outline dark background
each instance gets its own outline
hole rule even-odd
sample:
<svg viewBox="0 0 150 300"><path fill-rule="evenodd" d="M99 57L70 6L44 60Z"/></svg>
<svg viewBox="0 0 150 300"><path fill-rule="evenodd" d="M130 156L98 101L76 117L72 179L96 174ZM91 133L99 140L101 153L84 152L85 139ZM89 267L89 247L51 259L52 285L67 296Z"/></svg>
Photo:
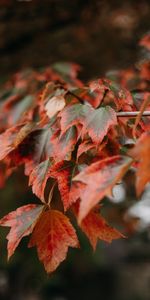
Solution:
<svg viewBox="0 0 150 300"><path fill-rule="evenodd" d="M16 71L28 67L36 68L46 66L59 61L71 61L82 65L80 76L83 81L103 75L109 70L128 67L135 64L142 52L137 45L138 40L150 29L150 1L101 1L97 0L87 1L44 0L22 1L5 1L0 0L0 80L7 78ZM148 230L133 234L130 238L113 242L111 246L100 242L94 256L86 239L80 234L82 249L69 251L68 258L51 277L47 276L37 257L35 249L26 249L27 239L24 239L9 263L6 260L6 242L4 238L7 230L1 229L0 288L0 300L74 300L78 299L95 300L101 299L106 300L150 300L150 253L149 234ZM26 192L27 179L20 180L22 173L9 179L5 189L0 192L1 210L1 216L21 205L34 201L31 191Z"/></svg>
<svg viewBox="0 0 150 300"><path fill-rule="evenodd" d="M9 73L24 67L32 66L36 67L48 65L57 61L72 61L80 64L83 68L81 75L84 80L93 77L103 75L106 70L128 67L136 61L137 51L137 42L142 35L149 30L150 16L150 4L148 0L132 1L116 1L94 0L90 1L76 0L72 1L58 0L13 0L1 0L0 11L0 72L1 76Z"/></svg>

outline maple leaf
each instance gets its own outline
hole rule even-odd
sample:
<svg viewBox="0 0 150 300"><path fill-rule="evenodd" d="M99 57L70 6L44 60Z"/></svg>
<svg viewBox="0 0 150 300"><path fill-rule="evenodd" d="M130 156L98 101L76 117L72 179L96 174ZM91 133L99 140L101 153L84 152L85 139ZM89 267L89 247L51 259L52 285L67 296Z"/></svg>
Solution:
<svg viewBox="0 0 150 300"><path fill-rule="evenodd" d="M68 247L78 247L78 239L76 235L75 230L66 216L60 212L55 210L50 210L42 213L41 217L36 224L29 243L29 247L36 246L39 258L43 263L46 270L49 273L53 272L63 260L65 260L68 251Z"/></svg>
<svg viewBox="0 0 150 300"><path fill-rule="evenodd" d="M47 181L50 176L49 174L49 170L52 164L50 160L49 159L43 162L42 162L33 169L29 176L29 185L32 185L32 190L34 194L42 200L42 202L45 202L44 193Z"/></svg>
<svg viewBox="0 0 150 300"><path fill-rule="evenodd" d="M15 89L15 87L13 91L12 90L12 95L3 103L1 107L0 118L1 119L5 117L4 123L6 123L6 125L12 126L16 124L18 123L16 122L21 122L21 120L31 107L33 107L35 102L35 96L29 95L24 95L24 93L18 90L18 94Z"/></svg>
<svg viewBox="0 0 150 300"><path fill-rule="evenodd" d="M51 138L51 147L53 148L52 151L52 157L56 160L54 161L70 160L71 158L71 154L75 147L77 140L77 131L75 126L72 126L64 133L62 135L60 131L56 132Z"/></svg>
<svg viewBox="0 0 150 300"><path fill-rule="evenodd" d="M21 99L22 100L18 102L11 111L11 114L9 111L9 116L8 120L10 125L15 124L22 118L20 117L23 117L28 110L29 112L29 108L30 108L34 105L35 97L31 95L26 95L25 97Z"/></svg>
<svg viewBox="0 0 150 300"><path fill-rule="evenodd" d="M51 118L57 113L63 109L65 105L65 101L64 96L60 95L56 96L55 96L51 98L50 99L45 106L45 109L47 114L49 118Z"/></svg>
<svg viewBox="0 0 150 300"><path fill-rule="evenodd" d="M88 105L80 104L76 104L72 105L65 107L59 115L60 115L61 119L61 128L62 132L64 132L70 127L74 125L80 124L84 124L84 120L94 111L94 109Z"/></svg>
<svg viewBox="0 0 150 300"><path fill-rule="evenodd" d="M0 160L2 160L10 153L17 148L32 130L35 125L32 121L31 123L27 123L26 125L18 125L11 128L7 130L3 133L0 136Z"/></svg>
<svg viewBox="0 0 150 300"><path fill-rule="evenodd" d="M53 148L50 140L53 133L52 132L51 128L47 127L48 128L37 129L32 132L27 137L23 142L18 149L18 151L20 154L20 155L25 157L29 157L30 163L27 163L26 166L26 170L25 174L28 175L30 174L31 170L43 161L48 159L48 158L52 156L53 150Z"/></svg>
<svg viewBox="0 0 150 300"><path fill-rule="evenodd" d="M22 238L28 235L32 232L36 222L41 214L43 209L43 205L28 204L28 205L23 206L3 217L0 221L0 225L2 226L6 226L11 227L9 234L7 236L8 243L7 247L8 251L8 259L12 256L16 248L20 242Z"/></svg>
<svg viewBox="0 0 150 300"><path fill-rule="evenodd" d="M89 213L83 220L80 225L80 227L84 233L85 233L89 240L94 250L96 249L96 247L98 240L99 239L110 243L114 239L118 239L122 237L124 237L119 231L112 227L108 225L104 218L100 215L99 210L99 206L97 205L93 210L89 212ZM76 216L78 216L79 207L78 203L75 203L73 206L73 210Z"/></svg>
<svg viewBox="0 0 150 300"><path fill-rule="evenodd" d="M136 129L138 125L139 122L141 125L141 127L144 127L148 129L148 126L150 129L150 123L147 117L146 119L146 123L148 124L143 124L145 123L140 121L140 120L142 117L142 115L147 106L150 104L150 93L146 92L146 94L145 92L143 96L142 94L142 99L140 107L140 109L139 113L136 118L135 123L132 130L133 136L135 139L136 135Z"/></svg>
<svg viewBox="0 0 150 300"><path fill-rule="evenodd" d="M141 135L141 136L133 149L129 150L128 154L135 159L138 163L136 175L136 187L137 195L140 196L140 195L143 191L145 186L150 180L150 132L146 132Z"/></svg>
<svg viewBox="0 0 150 300"><path fill-rule="evenodd" d="M69 106L64 109L60 114L61 118L61 128L63 132L67 130L70 126L80 124L84 125L83 126L82 131L82 135L88 133L94 143L99 143L101 142L111 126L117 124L117 120L115 111L110 107L109 106L98 108L100 109L94 109L91 107L87 105L79 104L74 104L76 105Z"/></svg>
<svg viewBox="0 0 150 300"><path fill-rule="evenodd" d="M115 111L110 107L108 106L104 107L102 107L98 109L94 110L92 114L88 115L84 123L83 130L83 134L88 133L94 143L100 143L103 139L104 137L107 133L110 127L117 124L117 120Z"/></svg>
<svg viewBox="0 0 150 300"><path fill-rule="evenodd" d="M87 216L91 209L105 196L109 194L110 194L111 190L116 183L120 180L128 169L132 161L132 159L128 157L118 155L116 156L115 156L98 161L92 164L86 168L77 175L75 176L73 180L82 182L86 185L83 192L82 191L78 220L79 218L79 223L81 223L83 219Z"/></svg>
<svg viewBox="0 0 150 300"><path fill-rule="evenodd" d="M62 201L63 201L64 209L67 210L80 196L82 189L82 184L78 184L74 182L72 182L73 176L75 175L77 167L73 162L64 161L60 161L62 162L57 163L50 168L49 172L49 176L56 179L58 183L58 187L60 192Z"/></svg>
<svg viewBox="0 0 150 300"><path fill-rule="evenodd" d="M80 196L84 184L71 181L77 169L77 167L73 162L63 161L56 163L52 163L49 159L43 162L42 162L34 168L31 172L29 176L29 185L32 185L33 194L34 192L38 198L39 197L41 201L45 203L44 194L45 189L47 181L49 178L53 178L58 182L58 186L61 196L62 201L64 206L64 209L67 210ZM30 168L31 170L32 166L31 164Z"/></svg>

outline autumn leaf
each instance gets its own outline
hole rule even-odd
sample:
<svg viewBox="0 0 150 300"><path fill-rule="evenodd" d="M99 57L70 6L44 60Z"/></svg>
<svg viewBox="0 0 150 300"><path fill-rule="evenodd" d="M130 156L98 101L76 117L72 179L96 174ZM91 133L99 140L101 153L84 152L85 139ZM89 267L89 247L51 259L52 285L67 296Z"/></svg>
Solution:
<svg viewBox="0 0 150 300"><path fill-rule="evenodd" d="M27 113L32 106L33 108L35 101L35 96L31 95L23 95L23 93L18 91L18 95L14 88L14 91L12 91L12 95L2 104L0 114L0 119L4 117L5 115L5 123L10 126L13 126L18 123L16 122L21 122L21 121L25 115L25 113Z"/></svg>
<svg viewBox="0 0 150 300"><path fill-rule="evenodd" d="M136 135L136 131L138 124L140 124L142 128L146 130L150 130L150 119L148 117L144 118L142 116L144 111L149 109L150 107L150 93L148 92L144 92L146 93L142 93L140 96L136 94L135 96L134 94L134 101L137 106L139 113L136 118L135 123L132 130L133 136L135 139Z"/></svg>
<svg viewBox="0 0 150 300"><path fill-rule="evenodd" d="M28 235L32 232L36 222L38 219L43 209L43 205L28 204L28 205L23 206L3 217L0 221L0 225L2 226L6 226L11 227L9 234L7 236L8 243L7 247L8 251L8 259L12 256L15 250L23 237Z"/></svg>
<svg viewBox="0 0 150 300"><path fill-rule="evenodd" d="M57 163L50 168L49 172L49 176L57 180L58 184L58 186L61 196L62 202L63 200L64 209L67 210L80 196L82 189L82 184L80 184L80 185L72 181L73 178L76 172L77 166L72 162L64 161L60 161L62 162Z"/></svg>
<svg viewBox="0 0 150 300"><path fill-rule="evenodd" d="M79 145L77 153L77 160L83 153L87 153L86 152L94 147L94 144L88 140L83 141L80 145Z"/></svg>
<svg viewBox="0 0 150 300"><path fill-rule="evenodd" d="M73 105L67 106L67 107L63 109L61 113L59 114L61 118L61 128L62 132L64 132L70 127L74 125L81 124L83 125L85 120L94 110L93 108L88 105L80 104L75 104Z"/></svg>
<svg viewBox="0 0 150 300"><path fill-rule="evenodd" d="M91 211L90 212L83 220L79 226L86 235L88 238L94 250L96 249L96 246L99 239L107 242L110 243L115 239L120 239L118 238L124 237L119 231L112 227L108 225L104 218L100 215L99 210L99 206L96 207ZM79 206L77 202L73 207L73 210L76 216L78 216Z"/></svg>
<svg viewBox="0 0 150 300"><path fill-rule="evenodd" d="M30 108L34 105L35 97L31 95L26 95L25 97L20 100L22 101L20 101L15 105L14 106L11 112L10 116L8 120L9 120L9 124L11 125L16 124L16 122L20 120L25 114L25 113L30 110L28 109Z"/></svg>
<svg viewBox="0 0 150 300"><path fill-rule="evenodd" d="M128 154L132 156L131 157L137 161L138 161L138 163L136 175L136 187L137 195L140 196L143 191L145 186L150 180L150 132L146 132L141 135L141 136L133 149L129 150Z"/></svg>
<svg viewBox="0 0 150 300"><path fill-rule="evenodd" d="M78 79L77 80L77 75L80 69L80 66L74 63L64 62L58 62L52 65L52 69L59 74L60 74L61 78L69 83L74 84L72 85L82 86L82 82Z"/></svg>
<svg viewBox="0 0 150 300"><path fill-rule="evenodd" d="M60 212L55 210L50 210L42 213L42 214L34 229L29 243L29 247L36 246L39 258L43 263L46 270L49 273L53 272L63 260L65 260L68 251L68 247L78 247L78 239L76 235L75 230L66 216Z"/></svg>
<svg viewBox="0 0 150 300"><path fill-rule="evenodd" d="M63 132L67 130L70 126L80 124L84 125L83 126L82 131L82 135L84 135L88 133L94 143L99 143L101 142L111 126L117 124L117 120L115 111L110 107L109 106L98 108L100 109L94 109L91 107L87 105L79 104L74 104L76 105L69 106L64 109L60 114L61 118L61 128Z"/></svg>
<svg viewBox="0 0 150 300"><path fill-rule="evenodd" d="M144 46L146 48L148 48L146 49L150 51L150 34L149 33L147 34L140 40L139 45Z"/></svg>
<svg viewBox="0 0 150 300"><path fill-rule="evenodd" d="M117 120L115 111L110 107L108 106L104 107L102 107L93 111L90 115L89 114L85 120L83 128L83 134L88 133L94 143L100 143L103 139L104 137L107 133L110 127L117 124Z"/></svg>
<svg viewBox="0 0 150 300"><path fill-rule="evenodd" d="M42 162L43 161L47 160L48 158L52 156L53 150L53 148L50 140L53 133L52 132L51 128L48 127L46 128L37 129L32 132L27 137L21 144L18 149L18 151L20 154L20 156L29 157L30 163L27 163L26 170L26 175L29 175L32 169Z"/></svg>
<svg viewBox="0 0 150 300"><path fill-rule="evenodd" d="M29 134L33 129L33 127L36 125L32 122L24 125L18 125L11 128L7 130L3 133L0 136L0 160L2 160L10 153L18 147L22 142Z"/></svg>
<svg viewBox="0 0 150 300"><path fill-rule="evenodd" d="M77 175L75 176L73 180L81 182L85 184L86 185L84 190L81 196L81 201L79 210L79 214L78 218L80 224L81 223L83 219L87 216L91 209L105 196L111 193L111 191L114 185L121 179L128 169L132 161L132 159L128 157L117 155L119 156L115 156L101 160L92 164L86 168Z"/></svg>
<svg viewBox="0 0 150 300"><path fill-rule="evenodd" d="M43 162L42 162L34 168L33 169L30 174L29 177L29 185L32 185L32 190L35 195L40 198L42 202L45 202L44 193L47 181L49 177L50 177L49 172L50 169L52 164L50 160L49 159Z"/></svg>
<svg viewBox="0 0 150 300"><path fill-rule="evenodd" d="M58 184L58 187L61 195L61 199L63 203L64 207L65 211L66 210L79 198L83 188L84 184L71 181L76 172L77 168L77 167L73 162L63 161L56 163L52 163L49 159L43 162L42 162L34 168L31 172L29 176L29 185L32 185L32 189L36 196L40 198L42 202L46 203L45 202L44 194L47 181L50 178L54 178ZM31 167L29 168L32 168L32 164Z"/></svg>
<svg viewBox="0 0 150 300"><path fill-rule="evenodd" d="M77 131L75 126L72 126L64 133L62 135L60 131L56 132L51 138L51 147L53 148L52 151L52 157L53 157L55 161L70 160L71 158L72 151L74 150L77 140Z"/></svg>
<svg viewBox="0 0 150 300"><path fill-rule="evenodd" d="M49 99L45 106L45 109L47 114L49 118L51 118L57 113L63 109L65 105L65 100L63 95L57 95L59 96L55 96Z"/></svg>
<svg viewBox="0 0 150 300"><path fill-rule="evenodd" d="M127 171L137 169L136 175L136 188L138 197L143 191L145 186L150 180L150 159L149 105L148 100L150 71L148 57L146 50L143 59L137 63L136 67L125 70L111 71L108 75L112 80L103 78L95 80L86 85L76 78L79 66L69 63L57 63L49 67L38 70L27 70L14 74L5 84L1 83L0 96L0 161L0 187L2 187L10 174L22 164L24 168L25 175L29 176L29 184L32 188L33 193L42 201L44 205L26 205L7 215L0 222L1 226L11 226L8 236L8 258L13 254L22 237L33 232L29 246L36 245L40 259L44 264L47 271L52 272L66 256L69 246L77 247L78 241L74 230L67 217L59 211L53 210L48 210L54 197L52 205L55 209L57 202L55 196L62 200L64 211L73 206L78 208L75 213L79 225L90 241L95 250L98 238L109 242L122 236L119 232L107 224L104 218L99 214L97 205L106 196L110 195L115 184L121 181ZM149 50L150 41L147 34L139 44ZM125 184L129 185L129 180L133 181L133 172L128 172ZM135 133L139 139L135 145L132 138ZM138 114L135 125L132 117ZM54 187L58 188L54 194ZM133 162L134 169L130 167ZM124 152L124 156L119 154ZM136 111L140 111L139 115Z"/></svg>
<svg viewBox="0 0 150 300"><path fill-rule="evenodd" d="M70 94L72 95L72 101L76 99L80 100L81 103L81 101L86 103L86 102L90 104L93 108L98 108L102 100L104 93L104 89L102 93L102 91L96 89L92 89L90 84L90 87L84 87L71 90L71 92L72 93L68 93L70 97ZM67 94L67 98L68 100L68 96Z"/></svg>

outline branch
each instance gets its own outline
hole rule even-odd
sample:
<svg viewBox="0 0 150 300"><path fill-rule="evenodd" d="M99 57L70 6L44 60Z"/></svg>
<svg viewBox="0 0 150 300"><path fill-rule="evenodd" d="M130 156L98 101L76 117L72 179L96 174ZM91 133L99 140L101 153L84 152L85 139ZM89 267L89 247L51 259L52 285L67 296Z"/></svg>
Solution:
<svg viewBox="0 0 150 300"><path fill-rule="evenodd" d="M140 111L125 112L121 111L123 112L119 112L115 113L117 114L117 117L135 117L140 114ZM144 111L142 115L143 116L150 116L150 111Z"/></svg>

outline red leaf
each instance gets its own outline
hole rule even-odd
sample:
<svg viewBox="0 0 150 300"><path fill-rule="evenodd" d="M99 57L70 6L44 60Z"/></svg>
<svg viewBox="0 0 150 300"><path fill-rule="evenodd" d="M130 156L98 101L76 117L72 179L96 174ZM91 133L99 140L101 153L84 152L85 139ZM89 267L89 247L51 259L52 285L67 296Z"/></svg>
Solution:
<svg viewBox="0 0 150 300"><path fill-rule="evenodd" d="M65 260L68 251L68 247L78 247L78 240L74 229L69 220L65 215L58 211L54 210L48 210L50 211L43 212L33 231L29 244L29 247L37 246L37 249L39 258L44 264L45 269L49 273L53 272L63 260Z"/></svg>
<svg viewBox="0 0 150 300"><path fill-rule="evenodd" d="M84 141L84 142L79 145L77 153L77 159L84 153L93 148L94 146L95 145L91 142L87 140Z"/></svg>
<svg viewBox="0 0 150 300"><path fill-rule="evenodd" d="M150 180L150 132L147 132L143 133L139 140L137 142L134 148L129 151L128 154L132 156L137 162L138 160L138 165L136 175L136 187L137 195L140 196L140 195L143 191L145 186Z"/></svg>
<svg viewBox="0 0 150 300"><path fill-rule="evenodd" d="M18 89L18 95L14 89L14 91L15 95L13 95L7 99L1 107L0 118L1 119L5 116L4 124L5 122L7 126L12 126L16 124L17 124L18 121L21 122L21 118L22 120L26 112L28 112L30 108L34 106L35 98L35 96L29 94L25 96Z"/></svg>
<svg viewBox="0 0 150 300"><path fill-rule="evenodd" d="M67 62L62 62L60 63L56 63L52 65L52 67L57 73L61 75L61 78L70 83L77 86L82 86L81 80L77 79L78 72L80 71L80 66L76 64Z"/></svg>
<svg viewBox="0 0 150 300"><path fill-rule="evenodd" d="M63 161L56 164L50 168L49 175L57 180L58 184L58 189L59 187L60 192L64 207L65 210L67 210L72 203L73 203L80 197L81 191L81 183L79 189L77 183L73 182L72 181L74 174L75 176L76 168L77 168L75 164L72 162Z"/></svg>
<svg viewBox="0 0 150 300"><path fill-rule="evenodd" d="M68 106L65 109L64 108L60 114L61 118L61 128L62 132L64 132L70 127L74 125L80 124L84 124L84 120L94 111L94 109L88 105L79 104L76 104Z"/></svg>
<svg viewBox="0 0 150 300"><path fill-rule="evenodd" d="M32 185L32 189L36 196L40 198L42 202L44 202L45 204L44 193L47 181L50 177L56 179L60 193L64 208L66 210L79 198L83 188L84 184L75 182L72 181L72 179L75 174L77 166L72 162L64 161L59 162L55 164L52 164L50 160L47 160L41 163L31 171L33 165L29 166L29 172L32 172L31 173L29 177L29 185Z"/></svg>
<svg viewBox="0 0 150 300"><path fill-rule="evenodd" d="M52 156L53 150L52 144L50 140L51 136L52 136L52 132L51 128L47 127L48 128L38 129L37 129L32 132L28 136L23 142L20 146L18 150L19 150L20 155L29 157L30 159L31 164L32 168L36 166L41 163L41 162L46 160L50 157ZM27 173L26 171L26 175L29 175L30 169L30 167Z"/></svg>
<svg viewBox="0 0 150 300"><path fill-rule="evenodd" d="M97 109L94 109L88 105L76 104L75 105L69 106L64 109L60 114L61 118L61 128L63 132L67 130L70 126L74 125L83 124L82 135L88 133L94 143L99 143L101 142L111 126L117 124L117 120L115 111L110 107L108 106Z"/></svg>
<svg viewBox="0 0 150 300"><path fill-rule="evenodd" d="M30 204L21 207L5 216L0 220L0 225L2 226L6 226L11 227L9 234L7 235L8 243L7 247L8 251L8 259L12 256L16 248L20 242L23 237L28 235L32 232L36 222L40 215L43 209L43 205L40 205Z"/></svg>
<svg viewBox="0 0 150 300"><path fill-rule="evenodd" d="M117 124L117 120L115 111L110 107L108 106L94 110L90 115L89 114L85 120L83 128L83 134L88 133L94 143L101 143L104 137L107 133L111 126Z"/></svg>
<svg viewBox="0 0 150 300"><path fill-rule="evenodd" d="M9 153L16 149L33 129L33 127L36 125L33 123L28 123L25 125L18 125L7 130L3 133L0 136L0 160L4 159Z"/></svg>
<svg viewBox="0 0 150 300"><path fill-rule="evenodd" d="M98 240L99 239L110 243L114 239L118 239L124 236L119 232L119 231L108 225L104 218L99 214L99 208L98 206L88 214L84 219L80 225L81 228L88 238L94 250L96 249L96 247ZM78 215L78 203L74 205L74 211L76 216Z"/></svg>
<svg viewBox="0 0 150 300"><path fill-rule="evenodd" d="M44 195L44 193L47 181L50 176L49 173L50 168L52 164L51 163L49 159L45 161L40 163L40 164L33 169L29 176L29 185L32 185L32 190L34 194L42 200L42 202L45 202Z"/></svg>
<svg viewBox="0 0 150 300"><path fill-rule="evenodd" d="M77 131L75 127L76 126L73 126L67 130L64 134L62 134L59 132L53 135L51 139L52 148L52 157L53 157L55 161L70 160L71 160L71 155L73 150L74 150L77 140Z"/></svg>
<svg viewBox="0 0 150 300"><path fill-rule="evenodd" d="M132 161L133 160L129 158L124 156L118 156L115 156L108 158L102 160L92 164L86 168L76 176L75 175L74 180L79 181L85 184L86 185L84 190L81 196L81 202L79 212L79 223L81 223L83 219L87 216L91 209L105 196L109 194L110 194L112 188L123 176L128 169Z"/></svg>
<svg viewBox="0 0 150 300"><path fill-rule="evenodd" d="M146 34L140 41L139 45L143 46L149 50L150 52L150 34Z"/></svg>

